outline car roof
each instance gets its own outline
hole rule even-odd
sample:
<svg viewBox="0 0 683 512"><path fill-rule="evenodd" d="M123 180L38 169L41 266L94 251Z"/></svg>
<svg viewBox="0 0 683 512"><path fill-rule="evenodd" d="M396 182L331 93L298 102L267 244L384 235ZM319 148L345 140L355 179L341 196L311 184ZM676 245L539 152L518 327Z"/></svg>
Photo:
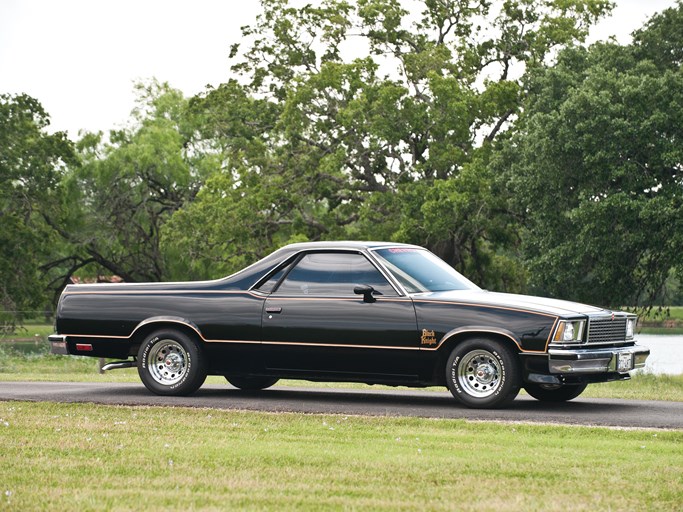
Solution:
<svg viewBox="0 0 683 512"><path fill-rule="evenodd" d="M319 242L306 242L290 244L282 248L284 249L293 250L330 249L353 249L357 250L368 249L373 249L385 247L410 247L419 248L419 246L393 242L371 241L321 241Z"/></svg>
<svg viewBox="0 0 683 512"><path fill-rule="evenodd" d="M331 250L346 250L361 251L386 247L400 247L424 249L416 245L405 244L390 242L368 241L324 241L322 242L304 242L287 245L277 250L261 260L221 280L222 283L238 289L249 289L260 278L276 266L293 255L302 251Z"/></svg>

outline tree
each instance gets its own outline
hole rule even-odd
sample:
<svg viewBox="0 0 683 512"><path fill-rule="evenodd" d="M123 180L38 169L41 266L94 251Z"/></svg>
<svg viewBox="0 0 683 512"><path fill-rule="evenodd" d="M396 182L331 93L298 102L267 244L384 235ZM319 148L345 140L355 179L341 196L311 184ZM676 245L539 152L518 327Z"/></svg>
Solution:
<svg viewBox="0 0 683 512"><path fill-rule="evenodd" d="M623 47L612 44L597 44L588 49L573 49L562 52L557 66L539 71L532 81L530 100L516 134L511 137L498 166L509 171L507 175L519 214L526 221L525 248L533 283L539 289L550 294L605 305L621 306L643 300L650 305L660 293L671 271L681 276L683 245L683 76L679 49L683 47L683 8L679 5L656 16L636 34L634 44Z"/></svg>
<svg viewBox="0 0 683 512"><path fill-rule="evenodd" d="M193 130L191 122L186 115L186 102L181 93L165 84L154 83L138 85L139 105L133 115L134 123L128 128L111 132L107 141L101 133L84 135L77 144L81 164L73 167L62 182L69 199L60 218L50 224L70 246L70 252L45 267L62 267L65 271L54 283L58 289L75 273L116 275L127 281L157 281L174 277L176 270L173 258L163 251L160 244L161 228L174 212L197 194L205 175L213 171L205 169L208 159L196 152L192 142Z"/></svg>
<svg viewBox="0 0 683 512"><path fill-rule="evenodd" d="M56 241L51 230L46 226L45 219L51 217L60 202L59 184L67 165L75 162L72 146L63 132L48 134L49 116L38 101L25 94L13 95L2 94L0 101L0 329L6 323L10 328L26 314L44 308L48 302L42 277L39 267L53 248Z"/></svg>
<svg viewBox="0 0 683 512"><path fill-rule="evenodd" d="M286 0L263 0L263 11L254 27L244 28L245 50L236 45L231 49L241 81L232 81L193 100L193 107L206 121L202 133L208 143L221 151L224 161L223 177L215 179L213 192L199 195L195 204L175 216L176 232L186 225L200 229L192 254L200 252L217 261L225 261L225 253L259 255L284 240L350 237L383 238L425 244L462 270L472 271L486 283L501 287L513 261L500 252L499 244L512 237L504 232L505 221L489 222L499 209L490 195L491 177L485 173L489 146L517 116L525 94L522 79L513 75L545 66L556 50L584 37L590 24L609 9L609 2L601 0L511 0L497 4L484 0L423 0L413 12L396 0L328 0L316 6L291 7ZM245 218L251 196L257 196L249 218L249 228L262 235L254 245L240 233L246 225L234 221ZM209 210L217 213L218 224L191 221ZM344 59L352 41L357 59ZM518 287L521 279L513 278L508 285ZM222 244L218 240L235 241L236 245Z"/></svg>

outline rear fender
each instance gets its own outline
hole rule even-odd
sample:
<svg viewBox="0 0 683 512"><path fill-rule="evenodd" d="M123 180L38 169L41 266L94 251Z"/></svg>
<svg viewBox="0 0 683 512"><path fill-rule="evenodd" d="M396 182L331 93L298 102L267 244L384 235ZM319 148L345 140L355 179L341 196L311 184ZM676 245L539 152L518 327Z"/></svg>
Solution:
<svg viewBox="0 0 683 512"><path fill-rule="evenodd" d="M204 337L196 324L184 318L172 316L158 316L146 319L138 324L131 335L131 339L136 340L139 344L145 336L156 330L169 327L176 327L197 336L200 340L204 341Z"/></svg>

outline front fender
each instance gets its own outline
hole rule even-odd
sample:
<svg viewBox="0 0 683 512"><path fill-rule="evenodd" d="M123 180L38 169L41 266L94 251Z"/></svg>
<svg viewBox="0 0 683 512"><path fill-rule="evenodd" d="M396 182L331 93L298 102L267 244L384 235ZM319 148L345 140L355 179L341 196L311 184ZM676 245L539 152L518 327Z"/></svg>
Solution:
<svg viewBox="0 0 683 512"><path fill-rule="evenodd" d="M488 326L463 326L450 330L444 335L436 346L431 348L431 350L437 350L454 339L467 335L481 335L494 334L508 339L515 344L518 350L523 352L521 341L513 332L503 328L492 327Z"/></svg>

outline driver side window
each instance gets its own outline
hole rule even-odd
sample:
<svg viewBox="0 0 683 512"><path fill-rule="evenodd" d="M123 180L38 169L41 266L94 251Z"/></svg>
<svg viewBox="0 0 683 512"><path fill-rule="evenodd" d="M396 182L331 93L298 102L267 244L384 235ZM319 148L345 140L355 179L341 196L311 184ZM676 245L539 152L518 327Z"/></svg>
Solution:
<svg viewBox="0 0 683 512"><path fill-rule="evenodd" d="M379 295L396 296L396 292L383 275L360 253L338 253L310 253L305 255L289 273L276 291L276 295L345 296L354 296L354 287L365 284L373 286Z"/></svg>

